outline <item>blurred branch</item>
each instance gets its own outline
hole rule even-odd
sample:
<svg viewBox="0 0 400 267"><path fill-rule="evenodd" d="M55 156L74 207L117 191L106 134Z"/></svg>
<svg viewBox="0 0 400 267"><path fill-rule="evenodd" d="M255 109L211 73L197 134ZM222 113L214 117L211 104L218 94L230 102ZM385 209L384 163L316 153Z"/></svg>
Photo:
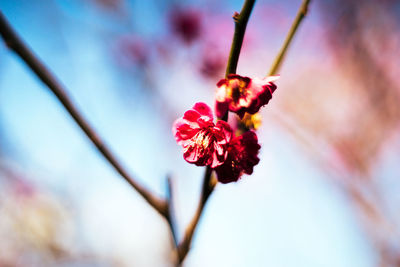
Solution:
<svg viewBox="0 0 400 267"><path fill-rule="evenodd" d="M174 220L174 213L173 196L172 179L169 175L167 178L167 216L166 218L170 229L174 244L175 248L179 247L178 246L178 238L177 236L175 224L173 220Z"/></svg>
<svg viewBox="0 0 400 267"><path fill-rule="evenodd" d="M203 183L200 201L194 217L188 227L186 228L184 236L177 249L178 253L178 259L180 265L185 258L190 249L193 236L207 201L214 189L216 184L216 180L212 178L212 170L210 167L206 167ZM226 70L226 76L236 73L237 65L246 29L247 23L256 0L246 0L240 13L235 12L233 16L235 24L235 30L233 38L229 57ZM226 121L228 120L228 112L222 119Z"/></svg>
<svg viewBox="0 0 400 267"><path fill-rule="evenodd" d="M47 68L23 42L9 24L3 14L0 11L0 34L8 47L18 55L50 90L56 97L64 107L81 129L108 163L134 188L148 203L164 217L167 218L167 207L166 202L156 197L151 193L135 181L133 177L129 175L109 149L103 142L95 131L85 119L74 105L63 87L51 72Z"/></svg>
<svg viewBox="0 0 400 267"><path fill-rule="evenodd" d="M187 227L183 238L178 247L178 257L179 263L182 263L190 249L190 246L192 241L193 235L195 231L201 216L206 203L209 197L212 193L216 185L216 179L211 179L213 178L212 173L212 169L209 167L207 167L203 181L203 183L200 201L197 208L196 212L191 222Z"/></svg>
<svg viewBox="0 0 400 267"><path fill-rule="evenodd" d="M268 76L274 75L278 71L281 66L283 59L292 40L300 24L304 18L307 14L308 10L308 6L310 2L310 0L303 0L303 1L299 9L291 27L287 35L283 45L280 50L272 65L268 74Z"/></svg>

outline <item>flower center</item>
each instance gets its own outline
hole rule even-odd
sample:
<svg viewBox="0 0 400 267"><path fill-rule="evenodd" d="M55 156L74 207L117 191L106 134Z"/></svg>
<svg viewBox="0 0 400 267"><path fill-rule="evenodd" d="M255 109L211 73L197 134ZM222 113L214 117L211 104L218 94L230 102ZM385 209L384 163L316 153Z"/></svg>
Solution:
<svg viewBox="0 0 400 267"><path fill-rule="evenodd" d="M194 140L194 144L201 150L199 151L203 151L208 148L212 140L212 135L209 129L205 129L200 131L195 135L193 142Z"/></svg>
<svg viewBox="0 0 400 267"><path fill-rule="evenodd" d="M227 92L229 96L231 96L234 101L237 102L246 92L247 83L245 81L238 79L231 79L233 80L229 80L228 92Z"/></svg>

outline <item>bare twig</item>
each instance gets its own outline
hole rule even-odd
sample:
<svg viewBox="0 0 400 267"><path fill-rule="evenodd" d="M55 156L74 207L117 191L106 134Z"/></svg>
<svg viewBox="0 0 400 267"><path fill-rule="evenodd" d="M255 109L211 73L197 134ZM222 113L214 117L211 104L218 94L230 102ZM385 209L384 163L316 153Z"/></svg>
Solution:
<svg viewBox="0 0 400 267"><path fill-rule="evenodd" d="M206 203L209 197L212 193L216 185L216 179L211 179L213 178L212 174L212 170L210 167L206 167L206 171L204 176L203 183L200 200L195 214L191 222L187 227L183 238L178 247L178 255L179 263L182 263L190 249L190 247L194 233L204 209Z"/></svg>
<svg viewBox="0 0 400 267"><path fill-rule="evenodd" d="M0 11L0 34L8 47L18 55L29 67L37 76L51 91L56 97L96 148L108 163L134 188L148 203L164 217L167 218L167 206L165 201L158 198L134 180L134 178L129 175L109 149L100 138L96 132L84 118L73 103L67 94L66 91L56 78L23 42L9 24L3 14Z"/></svg>
<svg viewBox="0 0 400 267"><path fill-rule="evenodd" d="M237 66L242 45L248 21L254 5L256 0L246 0L244 4L240 13L235 12L233 16L235 23L235 31L234 33L228 61L225 76L236 73Z"/></svg>
<svg viewBox="0 0 400 267"><path fill-rule="evenodd" d="M307 14L308 10L308 6L310 2L310 0L303 0L303 1L299 9L291 27L279 52L276 58L269 71L268 76L274 75L279 69L282 63L283 59L292 40L300 24L303 19Z"/></svg>
<svg viewBox="0 0 400 267"><path fill-rule="evenodd" d="M167 178L167 215L168 213L167 219L166 217L168 223L174 244L175 248L179 247L178 246L178 240L174 219L174 213L173 196L172 179L169 175Z"/></svg>

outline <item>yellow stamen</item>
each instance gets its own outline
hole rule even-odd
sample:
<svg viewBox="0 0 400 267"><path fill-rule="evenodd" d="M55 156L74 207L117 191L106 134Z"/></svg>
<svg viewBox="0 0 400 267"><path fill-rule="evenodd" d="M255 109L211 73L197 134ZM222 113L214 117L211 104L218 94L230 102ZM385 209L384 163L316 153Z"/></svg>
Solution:
<svg viewBox="0 0 400 267"><path fill-rule="evenodd" d="M244 95L246 91L247 83L244 81L240 79L233 79L229 80L226 93L227 93L227 95L231 97L235 100L239 99L240 97Z"/></svg>
<svg viewBox="0 0 400 267"><path fill-rule="evenodd" d="M247 112L241 121L241 123L248 129L252 129L256 130L261 126L262 122L261 115L258 113L252 115L248 113Z"/></svg>

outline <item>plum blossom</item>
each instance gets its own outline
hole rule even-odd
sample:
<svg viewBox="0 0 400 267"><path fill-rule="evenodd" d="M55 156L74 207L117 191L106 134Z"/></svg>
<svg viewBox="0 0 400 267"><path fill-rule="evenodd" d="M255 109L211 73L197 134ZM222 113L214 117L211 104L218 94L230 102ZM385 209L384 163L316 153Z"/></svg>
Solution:
<svg viewBox="0 0 400 267"><path fill-rule="evenodd" d="M202 17L200 11L195 9L187 9L175 8L171 14L170 22L173 32L188 45L200 37L202 29Z"/></svg>
<svg viewBox="0 0 400 267"><path fill-rule="evenodd" d="M256 78L252 79L248 77L242 76L235 74L231 74L225 79L221 79L217 84L216 102L215 107L217 117L222 118L228 110L237 113L240 118L243 118L245 113L254 114L258 112L260 108L268 103L277 87L273 82L277 80L280 76L270 76L262 79Z"/></svg>
<svg viewBox="0 0 400 267"><path fill-rule="evenodd" d="M232 138L232 130L228 123L224 121L219 121L214 125L212 112L209 106L204 103L198 102L191 109L185 112L183 117L176 120L173 125L173 133L178 144L182 145L184 154L183 155L185 160L198 166L208 166L214 168L224 163L227 156L227 147Z"/></svg>
<svg viewBox="0 0 400 267"><path fill-rule="evenodd" d="M258 141L257 135L252 131L248 131L239 136L232 139L227 149L228 151L228 156L223 164L215 168L217 174L217 178L219 182L224 183L228 183L236 181L244 174L253 174L253 167L259 163L258 153L260 148Z"/></svg>

